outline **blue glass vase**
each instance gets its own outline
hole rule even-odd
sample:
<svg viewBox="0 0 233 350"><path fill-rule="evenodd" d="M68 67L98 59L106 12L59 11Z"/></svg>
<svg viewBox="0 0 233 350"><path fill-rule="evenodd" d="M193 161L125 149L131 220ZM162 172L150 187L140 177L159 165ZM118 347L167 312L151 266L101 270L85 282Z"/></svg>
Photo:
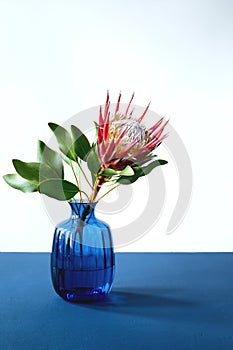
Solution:
<svg viewBox="0 0 233 350"><path fill-rule="evenodd" d="M101 299L109 293L113 282L115 260L111 232L109 226L95 217L95 204L69 202L71 209L71 217L66 221L58 225L55 230L51 258L51 273L53 285L55 290L60 296L66 300L76 302L89 301Z"/></svg>

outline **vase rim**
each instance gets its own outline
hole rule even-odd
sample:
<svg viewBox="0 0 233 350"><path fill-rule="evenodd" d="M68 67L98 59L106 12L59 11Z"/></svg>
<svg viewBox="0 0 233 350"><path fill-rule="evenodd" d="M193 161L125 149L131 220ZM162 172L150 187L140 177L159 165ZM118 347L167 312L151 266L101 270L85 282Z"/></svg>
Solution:
<svg viewBox="0 0 233 350"><path fill-rule="evenodd" d="M84 202L70 201L69 203L72 213L71 215L76 215L80 218L85 222L91 218L89 217L94 217L95 207L97 203L95 202Z"/></svg>
<svg viewBox="0 0 233 350"><path fill-rule="evenodd" d="M83 202L79 201L72 200L67 202L71 205L87 205L94 206L98 203L96 201L92 202L89 202L85 200L81 201Z"/></svg>

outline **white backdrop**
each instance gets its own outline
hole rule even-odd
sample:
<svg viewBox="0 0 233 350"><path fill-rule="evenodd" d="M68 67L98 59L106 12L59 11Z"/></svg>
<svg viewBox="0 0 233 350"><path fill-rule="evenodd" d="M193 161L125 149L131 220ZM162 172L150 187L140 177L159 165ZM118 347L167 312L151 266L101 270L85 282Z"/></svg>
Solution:
<svg viewBox="0 0 233 350"><path fill-rule="evenodd" d="M36 158L36 139L48 140L51 134L47 124L48 120L61 123L78 112L104 102L106 90L110 89L112 100L116 99L120 89L123 93L123 101L127 102L132 92L136 90L135 103L144 106L151 99L151 109L171 119L172 124L185 143L192 162L194 181L192 201L185 220L172 235L166 235L165 231L177 197L178 183L174 164L170 161L164 170L167 184L167 200L164 212L158 223L148 234L138 241L118 250L125 251L233 251L232 210L232 150L233 106L232 102L233 84L233 2L229 0L166 0L122 1L112 2L101 0L97 1L57 0L26 1L0 0L0 42L1 48L0 63L1 175L13 172L12 157L32 162ZM46 214L38 194L24 194L9 187L0 179L1 205L0 251L50 251L53 232L53 226Z"/></svg>

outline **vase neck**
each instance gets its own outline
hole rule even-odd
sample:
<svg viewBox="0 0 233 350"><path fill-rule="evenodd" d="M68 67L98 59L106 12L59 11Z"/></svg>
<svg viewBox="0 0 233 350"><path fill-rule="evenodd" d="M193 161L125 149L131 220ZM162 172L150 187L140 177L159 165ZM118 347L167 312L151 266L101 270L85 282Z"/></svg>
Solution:
<svg viewBox="0 0 233 350"><path fill-rule="evenodd" d="M73 202L69 202L72 212L72 217L76 217L81 219L85 222L89 221L90 219L95 217L95 212L94 212L96 204L96 203L75 202L72 201Z"/></svg>

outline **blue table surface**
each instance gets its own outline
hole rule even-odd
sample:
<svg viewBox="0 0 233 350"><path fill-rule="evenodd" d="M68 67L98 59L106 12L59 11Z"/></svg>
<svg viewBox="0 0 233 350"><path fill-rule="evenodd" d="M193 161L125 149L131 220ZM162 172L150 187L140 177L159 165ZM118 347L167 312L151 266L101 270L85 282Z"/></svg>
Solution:
<svg viewBox="0 0 233 350"><path fill-rule="evenodd" d="M194 349L233 350L233 253L116 253L116 271L113 289L108 297L104 301L86 304L72 304L61 299L53 290L50 279L49 260L49 253L0 253L0 350L31 349L61 349L78 350L101 349L149 349L190 350Z"/></svg>

